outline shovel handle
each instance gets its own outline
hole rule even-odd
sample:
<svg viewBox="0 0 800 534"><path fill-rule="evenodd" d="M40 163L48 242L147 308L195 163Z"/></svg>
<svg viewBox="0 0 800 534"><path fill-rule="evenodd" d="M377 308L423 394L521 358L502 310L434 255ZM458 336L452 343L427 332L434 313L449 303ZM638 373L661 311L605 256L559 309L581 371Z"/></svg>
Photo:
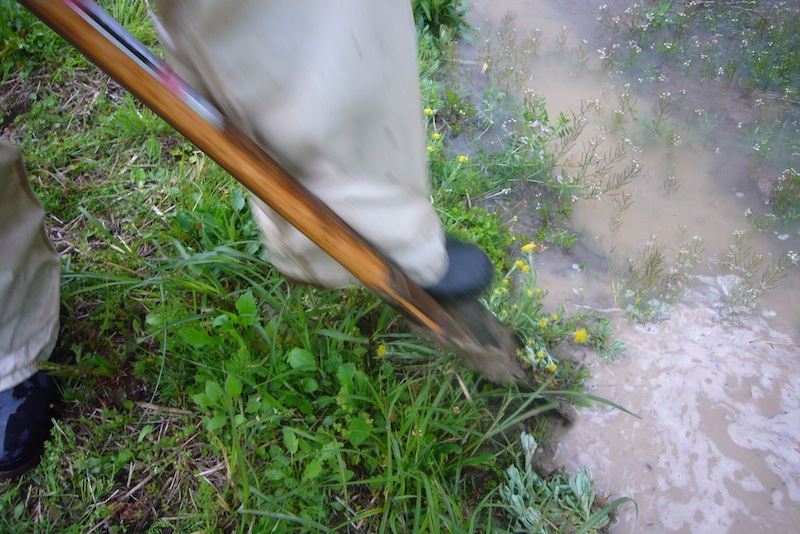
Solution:
<svg viewBox="0 0 800 534"><path fill-rule="evenodd" d="M95 3L89 0L17 0L25 7L70 43L217 163L253 193L288 221L349 271L371 291L378 295L399 311L425 327L440 341L448 342L464 334L444 308L360 236L329 208L291 177L265 152L212 105L201 97L171 69Z"/></svg>

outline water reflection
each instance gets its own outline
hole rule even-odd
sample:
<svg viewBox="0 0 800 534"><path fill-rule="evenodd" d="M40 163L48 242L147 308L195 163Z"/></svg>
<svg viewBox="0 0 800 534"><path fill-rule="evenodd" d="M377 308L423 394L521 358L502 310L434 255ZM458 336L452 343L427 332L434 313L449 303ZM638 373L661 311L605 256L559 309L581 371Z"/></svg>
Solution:
<svg viewBox="0 0 800 534"><path fill-rule="evenodd" d="M737 125L758 115L754 105L732 88L695 82L673 72L652 85L602 71L597 60L597 2L484 0L473 3L469 23L479 28L489 19L496 26L507 11L515 11L517 32L541 31L542 51L527 67L533 75L520 90L532 89L544 96L551 112L579 108L582 102L596 101L585 135L605 137L612 144L628 138L630 157L639 158L645 171L626 188L635 202L623 212L616 232L609 223L616 214L613 198L578 202L571 224L582 234L574 256L556 252L539 255L540 278L549 289L551 305L586 305L609 312L617 334L629 349L616 363L593 362L593 393L610 399L639 414L640 419L606 408L582 410L580 421L563 437L556 459L573 472L589 464L599 487L610 493L633 497L639 504L638 522L632 506L625 510L613 532L761 532L796 531L800 518L800 357L796 296L800 280L795 268L776 290L763 296L752 314L730 314L730 279L722 265L733 231L744 230L753 251L772 261L798 243L753 230L744 216L746 209L764 210L763 161L744 151ZM701 235L705 246L701 262L690 279L691 292L678 305L644 326L632 325L615 299L609 265L636 257L653 235L667 256L675 257L688 236ZM654 136L633 119L615 126L613 113L627 84L638 89L636 106L640 117L651 113L662 93L684 91L680 107L672 116L681 120L680 140ZM525 205L523 198L505 205L510 211ZM592 57L581 64L581 46ZM567 35L563 47L555 47L560 35Z"/></svg>

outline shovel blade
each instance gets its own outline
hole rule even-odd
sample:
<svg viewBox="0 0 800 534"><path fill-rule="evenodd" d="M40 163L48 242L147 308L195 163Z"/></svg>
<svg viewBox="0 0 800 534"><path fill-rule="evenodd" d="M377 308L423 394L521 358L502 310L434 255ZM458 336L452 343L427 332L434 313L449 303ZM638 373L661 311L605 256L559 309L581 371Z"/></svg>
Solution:
<svg viewBox="0 0 800 534"><path fill-rule="evenodd" d="M477 300L464 300L442 305L458 327L458 334L443 342L468 367L478 372L495 383L507 385L514 383L522 383L530 385L529 375L517 353L523 348L516 335Z"/></svg>

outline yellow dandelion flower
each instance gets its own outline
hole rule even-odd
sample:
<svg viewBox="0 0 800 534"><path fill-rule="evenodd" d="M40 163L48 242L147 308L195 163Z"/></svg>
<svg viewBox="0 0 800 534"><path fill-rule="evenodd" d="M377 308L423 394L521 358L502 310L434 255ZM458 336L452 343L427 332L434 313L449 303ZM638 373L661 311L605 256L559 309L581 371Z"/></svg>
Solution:
<svg viewBox="0 0 800 534"><path fill-rule="evenodd" d="M427 146L427 151L429 152L433 152L434 150L435 149L431 146Z"/></svg>
<svg viewBox="0 0 800 534"><path fill-rule="evenodd" d="M530 297L528 298L533 297L533 291L529 290L527 290L527 296Z"/></svg>
<svg viewBox="0 0 800 534"><path fill-rule="evenodd" d="M385 346L386 345L380 344L382 345L379 345L376 352L377 352L378 357L382 357L386 354L387 350Z"/></svg>
<svg viewBox="0 0 800 534"><path fill-rule="evenodd" d="M559 317L557 313L556 315L555 313L551 315L551 320L555 322L556 321L557 321Z"/></svg>
<svg viewBox="0 0 800 534"><path fill-rule="evenodd" d="M515 266L519 269L523 269L525 265L524 261L518 260L515 262Z"/></svg>
<svg viewBox="0 0 800 534"><path fill-rule="evenodd" d="M432 136L434 140L438 140L441 139L442 135L439 133L434 133Z"/></svg>
<svg viewBox="0 0 800 534"><path fill-rule="evenodd" d="M430 108L425 108L424 110L424 114L427 116L432 116L434 113L432 109Z"/></svg>
<svg viewBox="0 0 800 534"><path fill-rule="evenodd" d="M530 270L530 266L526 264L522 266L522 271L525 272L529 272Z"/></svg>
<svg viewBox="0 0 800 534"><path fill-rule="evenodd" d="M557 369L557 365L554 363L552 363L547 366L547 370L551 372L551 373L556 371Z"/></svg>
<svg viewBox="0 0 800 534"><path fill-rule="evenodd" d="M503 280L503 285L507 285L506 286L510 284L509 278L508 280L507 278Z"/></svg>
<svg viewBox="0 0 800 534"><path fill-rule="evenodd" d="M461 163L465 163L469 161L469 160L468 156L462 155L461 154L458 158L458 162Z"/></svg>
<svg viewBox="0 0 800 534"><path fill-rule="evenodd" d="M521 249L522 252L525 253L531 252L536 250L536 244L532 242L523 246Z"/></svg>
<svg viewBox="0 0 800 534"><path fill-rule="evenodd" d="M541 318L538 323L540 328L545 328L547 325L547 320L543 318Z"/></svg>
<svg viewBox="0 0 800 534"><path fill-rule="evenodd" d="M584 327L580 329L576 330L574 334L574 341L579 344L582 344L586 342L588 335L587 331Z"/></svg>
<svg viewBox="0 0 800 534"><path fill-rule="evenodd" d="M495 295L499 295L500 293L501 292L497 289L493 290L492 294Z"/></svg>
<svg viewBox="0 0 800 534"><path fill-rule="evenodd" d="M537 295L541 293L541 289L537 287L535 290L535 292Z"/></svg>
<svg viewBox="0 0 800 534"><path fill-rule="evenodd" d="M537 359L544 359L544 355L543 351L539 350L536 354Z"/></svg>

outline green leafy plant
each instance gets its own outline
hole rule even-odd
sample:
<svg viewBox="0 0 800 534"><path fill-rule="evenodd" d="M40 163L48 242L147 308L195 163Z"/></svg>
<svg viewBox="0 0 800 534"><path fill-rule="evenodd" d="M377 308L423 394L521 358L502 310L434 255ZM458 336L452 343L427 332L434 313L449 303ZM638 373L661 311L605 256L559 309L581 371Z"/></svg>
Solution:
<svg viewBox="0 0 800 534"><path fill-rule="evenodd" d="M0 26L0 42L3 46L0 50L0 59L3 63L4 69L4 79L14 72L26 77L52 46L54 39L47 28L17 2L13 0L1 0L0 9L4 22Z"/></svg>
<svg viewBox="0 0 800 534"><path fill-rule="evenodd" d="M628 498L621 498L601 507L597 503L591 471L587 467L565 479L559 474L546 480L536 472L534 458L538 445L533 437L523 432L520 438L521 450L524 460L523 468L512 466L506 469L506 481L499 490L505 506L512 518L515 531L536 534L543 534L570 531L583 533L600 532L609 522L609 517L619 506L632 501Z"/></svg>
<svg viewBox="0 0 800 534"><path fill-rule="evenodd" d="M442 28L447 28L457 34L464 30L466 26L465 18L466 10L463 6L463 0L412 0L412 8L416 22L421 27L429 27L431 34L438 39L442 34Z"/></svg>

